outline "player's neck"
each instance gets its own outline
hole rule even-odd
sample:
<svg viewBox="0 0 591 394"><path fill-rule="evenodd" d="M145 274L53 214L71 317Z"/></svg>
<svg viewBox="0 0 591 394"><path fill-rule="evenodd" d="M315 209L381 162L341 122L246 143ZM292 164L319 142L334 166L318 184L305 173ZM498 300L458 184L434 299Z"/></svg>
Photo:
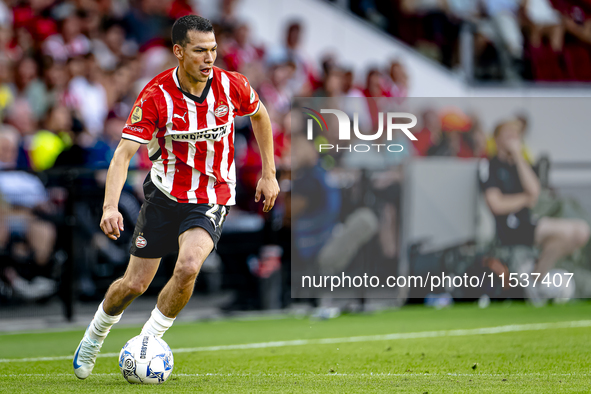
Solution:
<svg viewBox="0 0 591 394"><path fill-rule="evenodd" d="M178 71L177 75L179 82L181 90L182 90L195 96L200 97L202 94L207 84L207 81L201 82L191 76L182 69L178 67Z"/></svg>

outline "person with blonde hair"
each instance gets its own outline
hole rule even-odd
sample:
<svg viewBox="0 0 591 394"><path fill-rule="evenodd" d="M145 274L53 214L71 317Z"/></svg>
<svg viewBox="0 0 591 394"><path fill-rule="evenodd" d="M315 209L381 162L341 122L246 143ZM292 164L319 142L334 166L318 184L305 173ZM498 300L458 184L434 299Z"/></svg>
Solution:
<svg viewBox="0 0 591 394"><path fill-rule="evenodd" d="M531 274L539 274L540 282L559 260L585 245L589 241L590 229L585 221L578 219L567 219L543 217L536 221L530 210L537 204L540 191L540 183L530 164L523 156L522 135L522 123L516 119L500 123L495 129L494 134L498 153L490 160L482 159L479 168L479 177L487 204L495 217L497 238L502 246L517 245L537 246L541 248L541 252ZM526 294L534 303L545 298L545 286L533 286L533 276L529 282L524 287Z"/></svg>

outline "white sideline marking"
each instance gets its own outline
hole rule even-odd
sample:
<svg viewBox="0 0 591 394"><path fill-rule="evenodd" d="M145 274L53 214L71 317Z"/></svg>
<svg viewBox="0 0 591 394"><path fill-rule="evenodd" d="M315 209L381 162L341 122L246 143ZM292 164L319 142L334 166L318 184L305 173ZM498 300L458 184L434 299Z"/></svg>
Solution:
<svg viewBox="0 0 591 394"><path fill-rule="evenodd" d="M550 377L584 377L591 376L589 373L542 373L538 372L524 373L449 373L352 373L336 373L239 373L205 373L199 374L173 373L175 377L205 377L209 376L220 377L281 377L279 376L294 377L327 376L348 376L359 377L374 376L378 377L383 376L403 377L432 376L467 377L528 377L533 376ZM73 377L73 373L37 374L0 374L0 377ZM93 373L92 376L121 376L121 373Z"/></svg>
<svg viewBox="0 0 591 394"><path fill-rule="evenodd" d="M401 333L397 333L381 335L358 336L335 338L312 339L281 341L215 346L173 349L173 353L211 352L229 350L239 350L269 348L321 344L330 344L394 340L428 338L496 334L512 332L531 331L554 329L569 328L591 327L591 320L582 320L578 321L573 321L549 323L521 324L479 328L473 329L463 329ZM0 363L71 360L74 358L72 354L65 356L12 359L0 359ZM120 353L101 353L97 357L118 357Z"/></svg>

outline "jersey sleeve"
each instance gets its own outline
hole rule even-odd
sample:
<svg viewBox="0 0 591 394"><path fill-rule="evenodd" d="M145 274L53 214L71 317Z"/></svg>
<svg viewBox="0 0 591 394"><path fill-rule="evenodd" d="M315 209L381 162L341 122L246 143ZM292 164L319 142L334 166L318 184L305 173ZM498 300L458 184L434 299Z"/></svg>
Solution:
<svg viewBox="0 0 591 394"><path fill-rule="evenodd" d="M478 165L478 175L480 187L483 192L491 188L495 187L499 187L498 182L494 176L494 171L491 171L491 162L487 159L481 159Z"/></svg>
<svg viewBox="0 0 591 394"><path fill-rule="evenodd" d="M240 74L235 73L236 79L235 85L236 85L238 93L238 104L236 107L236 114L239 116L251 116L258 112L260 106L260 102L259 97L256 91L251 87L249 82L247 78Z"/></svg>
<svg viewBox="0 0 591 394"><path fill-rule="evenodd" d="M152 138L154 130L158 127L158 111L153 96L142 92L137 99L123 129L122 138L131 140L143 144L147 144Z"/></svg>

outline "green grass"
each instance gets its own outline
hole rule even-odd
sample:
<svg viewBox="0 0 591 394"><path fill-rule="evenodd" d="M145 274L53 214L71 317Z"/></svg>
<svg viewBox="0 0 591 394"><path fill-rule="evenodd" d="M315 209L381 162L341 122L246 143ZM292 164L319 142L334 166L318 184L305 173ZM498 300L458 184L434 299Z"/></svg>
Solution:
<svg viewBox="0 0 591 394"><path fill-rule="evenodd" d="M99 358L92 376L84 381L77 380L73 374L70 360L0 362L0 393L41 393L214 392L224 393L235 392L330 392L339 393L368 392L455 393L460 392L517 393L591 392L591 327L569 327L487 334L380 340L325 344L314 343L295 346L279 346L254 349L229 349L176 352L173 376L162 386L129 385L120 375L116 357ZM500 303L483 310L473 305L459 305L449 309L437 310L416 306L372 314L344 315L336 319L321 321L294 318L248 321L232 320L177 324L163 337L173 349L303 339L308 340L401 333L463 329L537 323L565 322L591 319L591 302L580 302L570 305L535 308L519 303L506 304ZM35 333L0 335L0 359L10 359L67 356L73 353L84 332L80 330L69 332ZM115 326L105 343L101 353L118 352L127 340L139 333L139 327Z"/></svg>

